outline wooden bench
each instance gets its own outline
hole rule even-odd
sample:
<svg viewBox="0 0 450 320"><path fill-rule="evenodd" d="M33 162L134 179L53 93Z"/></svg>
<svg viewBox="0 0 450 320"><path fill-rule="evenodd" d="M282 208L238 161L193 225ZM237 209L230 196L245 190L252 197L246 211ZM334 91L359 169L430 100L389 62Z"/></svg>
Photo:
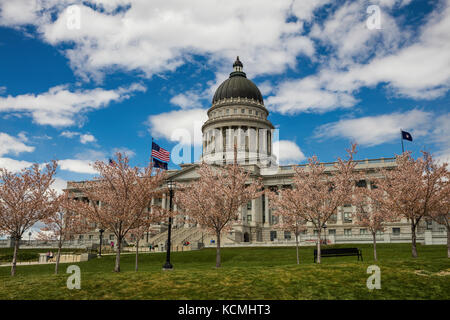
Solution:
<svg viewBox="0 0 450 320"><path fill-rule="evenodd" d="M360 257L363 262L363 258L361 250L357 248L333 248L331 249L321 249L321 257L330 257L351 256L357 256L359 261ZM316 262L317 256L317 249L315 249L314 252L314 263Z"/></svg>

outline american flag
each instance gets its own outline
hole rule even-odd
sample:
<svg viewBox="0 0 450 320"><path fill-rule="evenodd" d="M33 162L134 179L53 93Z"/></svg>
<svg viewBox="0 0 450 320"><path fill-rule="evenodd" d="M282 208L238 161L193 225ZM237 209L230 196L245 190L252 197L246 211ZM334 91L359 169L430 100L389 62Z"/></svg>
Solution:
<svg viewBox="0 0 450 320"><path fill-rule="evenodd" d="M152 143L152 151L151 155L155 158L165 162L169 162L170 160L170 152L162 148L157 144L153 142Z"/></svg>

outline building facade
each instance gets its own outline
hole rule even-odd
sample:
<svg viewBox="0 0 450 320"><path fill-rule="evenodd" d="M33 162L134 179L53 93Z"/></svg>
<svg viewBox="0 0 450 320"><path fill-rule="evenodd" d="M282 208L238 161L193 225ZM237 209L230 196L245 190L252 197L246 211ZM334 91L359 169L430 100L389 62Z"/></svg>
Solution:
<svg viewBox="0 0 450 320"><path fill-rule="evenodd" d="M207 112L208 118L202 127L203 141L203 151L200 161L220 165L234 161L235 149L238 162L249 172L251 179L261 179L266 190L274 190L291 187L294 170L293 165L279 166L273 151L273 141L274 127L269 118L269 111L265 108L262 94L256 85L246 77L242 62L237 58L229 77L217 89L212 100L212 104ZM263 195L239 209L240 221L234 224L231 232L223 236L222 243L226 244L259 243L267 244L294 240L294 235L277 229L277 218L269 207L269 199ZM340 207L335 215L327 222L324 237L329 239L346 238L365 238L372 240L367 229L356 225L352 213L354 209L351 205ZM207 235L187 216L180 212L174 219L173 243L196 242L209 243L213 238ZM362 160L357 161L356 170L364 171L365 179L356 183L358 187L371 188L379 170L383 168L394 168L396 164L394 157ZM191 182L199 177L197 173L199 163L181 164L180 170L167 170L168 179L183 184ZM410 233L410 225L405 218L400 221L388 224L384 233L380 237L407 237ZM142 238L143 242L163 247L166 239L164 232L167 227L163 224L154 225L153 233ZM425 231L441 231L438 225L423 221L418 230L419 235ZM304 239L314 239L316 232L312 224L307 223L308 230L302 235ZM168 197L164 194L161 198L152 200L153 204L168 208ZM82 197L82 190L77 189L77 182L68 182L68 189ZM334 163L324 163L327 171L333 173ZM112 242L115 235L105 234L107 240ZM84 236L89 238L98 237L94 232ZM177 211L176 205L173 210Z"/></svg>

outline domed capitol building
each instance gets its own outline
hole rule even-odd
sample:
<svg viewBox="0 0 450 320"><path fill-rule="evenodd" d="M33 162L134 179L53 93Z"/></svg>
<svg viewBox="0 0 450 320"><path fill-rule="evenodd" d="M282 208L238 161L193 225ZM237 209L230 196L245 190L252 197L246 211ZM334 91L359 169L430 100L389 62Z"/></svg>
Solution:
<svg viewBox="0 0 450 320"><path fill-rule="evenodd" d="M237 145L237 160L250 174L251 179L261 178L265 189L274 190L291 187L294 170L292 165L278 165L273 146L273 137L275 129L269 118L269 112L264 105L262 94L256 85L248 78L238 57L234 63L229 78L218 87L212 99L212 104L207 113L208 118L202 127L202 156L198 163L180 164L181 170L167 170L168 179L180 184L188 183L200 177L197 172L200 162L221 165L234 162L234 146ZM232 231L222 236L221 242L223 246L268 245L295 245L295 236L289 232L277 229L277 218L269 207L269 199L263 195L241 207L239 212L240 220L233 224ZM372 243L372 237L368 230L355 224L352 214L354 209L351 205L340 207L324 226L322 236L327 243ZM175 216L173 223L172 238L173 250L186 250L212 246L215 236L208 234L181 212ZM366 179L357 182L358 187L371 188L378 169L395 167L395 158L372 159L358 160L356 169L364 172ZM386 225L385 232L377 234L377 243L411 242L410 225L406 219ZM446 235L442 232L442 238L430 235L440 233L442 226L432 222L422 221L418 229L417 236L418 241L427 244L446 243ZM157 250L164 251L167 239L167 223L155 224L151 233L145 235L139 244L156 246ZM315 244L317 230L308 222L308 228L300 237L300 245ZM67 189L77 198L83 198L83 193L77 182L68 182ZM80 236L79 241L91 241L98 244L99 234L97 230ZM152 204L168 208L169 200L167 195L152 200ZM114 235L106 230L104 236L104 242L114 241ZM335 169L333 163L323 163L327 171L332 173ZM187 242L191 243L187 247L182 245ZM177 211L176 204L172 210Z"/></svg>

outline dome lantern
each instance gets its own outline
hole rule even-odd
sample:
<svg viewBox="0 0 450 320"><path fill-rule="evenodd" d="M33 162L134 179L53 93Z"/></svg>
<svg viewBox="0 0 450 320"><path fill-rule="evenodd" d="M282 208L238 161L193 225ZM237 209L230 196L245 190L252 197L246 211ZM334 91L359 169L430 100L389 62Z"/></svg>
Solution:
<svg viewBox="0 0 450 320"><path fill-rule="evenodd" d="M233 65L233 68L236 73L236 71L240 72L243 72L243 65L241 61L239 60L239 56L237 56L236 60Z"/></svg>
<svg viewBox="0 0 450 320"><path fill-rule="evenodd" d="M243 65L238 56L233 65L233 72L231 72L229 78L222 83L217 89L214 95L212 102L213 105L218 102L225 99L237 98L253 100L262 105L264 104L262 95L260 91L256 85L252 81L248 79L245 72L243 72Z"/></svg>

